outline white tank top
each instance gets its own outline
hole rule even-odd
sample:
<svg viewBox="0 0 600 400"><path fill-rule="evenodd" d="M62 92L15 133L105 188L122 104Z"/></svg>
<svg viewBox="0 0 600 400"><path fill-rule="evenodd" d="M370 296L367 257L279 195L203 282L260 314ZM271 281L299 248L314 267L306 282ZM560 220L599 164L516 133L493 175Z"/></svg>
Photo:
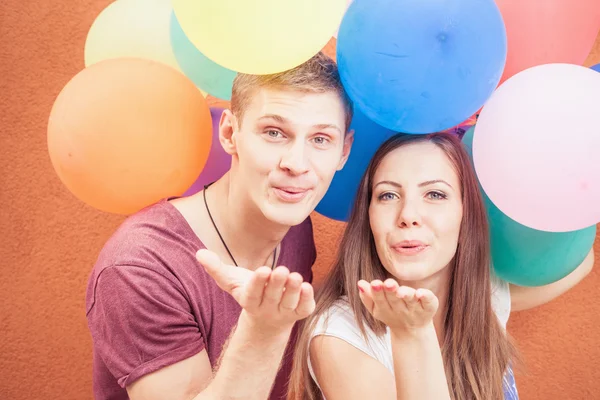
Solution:
<svg viewBox="0 0 600 400"><path fill-rule="evenodd" d="M393 375L394 372L390 331L387 329L384 335L378 336L366 326L367 342L362 335L355 319L353 311L345 298L341 298L325 312L320 317L311 336L311 339L320 335L336 337L344 341L383 364ZM492 275L492 307L504 329L508 321L511 309L511 302L509 284ZM313 380L318 384L313 371L309 357L308 364L309 370Z"/></svg>

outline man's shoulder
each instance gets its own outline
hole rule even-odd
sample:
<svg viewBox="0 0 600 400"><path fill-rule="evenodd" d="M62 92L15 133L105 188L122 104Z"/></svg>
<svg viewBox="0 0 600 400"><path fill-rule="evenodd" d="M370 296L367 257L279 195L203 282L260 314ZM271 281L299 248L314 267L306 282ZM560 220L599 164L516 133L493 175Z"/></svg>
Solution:
<svg viewBox="0 0 600 400"><path fill-rule="evenodd" d="M147 207L128 217L109 238L101 250L95 264L93 273L98 274L105 268L121 265L150 268L161 265L159 261L168 259L170 255L179 255L195 251L198 244L193 242L197 239L186 221L171 204L163 200L157 203Z"/></svg>

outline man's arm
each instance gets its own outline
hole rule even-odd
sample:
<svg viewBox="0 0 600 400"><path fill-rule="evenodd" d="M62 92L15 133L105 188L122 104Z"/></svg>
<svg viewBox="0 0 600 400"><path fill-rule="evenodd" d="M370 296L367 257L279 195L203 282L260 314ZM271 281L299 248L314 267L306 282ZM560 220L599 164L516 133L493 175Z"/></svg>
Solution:
<svg viewBox="0 0 600 400"><path fill-rule="evenodd" d="M303 283L301 275L289 272L286 268L280 267L272 271L266 267L262 267L253 272L245 269L222 264L216 255L203 249L199 254L198 259L223 290L229 292L243 308L236 328L233 333L225 350L218 371L213 375L206 351L141 378L127 388L131 400L148 400L169 398L175 400L236 399L264 399L268 398L281 362L293 326L296 321L309 315L314 309L314 298L312 287L307 283Z"/></svg>
<svg viewBox="0 0 600 400"><path fill-rule="evenodd" d="M285 331L274 337L254 329L246 322L246 318L241 316L237 327L230 339L229 344L222 357L221 365L213 379L213 374L208 356L205 350L196 355L143 377L127 388L129 396L132 400L145 399L164 399L167 394L169 399L185 400L267 398L282 358L290 333Z"/></svg>
<svg viewBox="0 0 600 400"><path fill-rule="evenodd" d="M565 277L558 281L547 285L536 287L524 287L510 284L511 306L512 311L520 311L536 307L546 303L556 298L569 290L576 285L591 272L594 262L594 253L593 248L584 260L575 270Z"/></svg>
<svg viewBox="0 0 600 400"><path fill-rule="evenodd" d="M181 361L144 376L127 387L129 398L133 400L144 399L152 400L159 399L191 400L199 393L206 388L211 381L213 374L208 356L204 349L200 353Z"/></svg>

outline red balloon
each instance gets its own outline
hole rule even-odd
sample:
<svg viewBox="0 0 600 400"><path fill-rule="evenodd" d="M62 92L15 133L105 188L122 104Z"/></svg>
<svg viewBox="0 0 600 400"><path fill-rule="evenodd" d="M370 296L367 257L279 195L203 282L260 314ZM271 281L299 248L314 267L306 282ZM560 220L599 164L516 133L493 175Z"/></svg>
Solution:
<svg viewBox="0 0 600 400"><path fill-rule="evenodd" d="M507 61L501 83L521 71L534 66L550 63L565 63L582 65L590 52L600 29L600 0L495 0L501 12L506 26L508 45Z"/></svg>

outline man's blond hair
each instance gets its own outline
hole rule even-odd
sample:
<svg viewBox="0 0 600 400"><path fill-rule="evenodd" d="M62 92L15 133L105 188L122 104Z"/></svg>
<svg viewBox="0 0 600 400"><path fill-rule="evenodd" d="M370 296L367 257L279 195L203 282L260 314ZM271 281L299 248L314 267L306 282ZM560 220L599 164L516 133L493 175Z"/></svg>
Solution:
<svg viewBox="0 0 600 400"><path fill-rule="evenodd" d="M352 119L353 111L352 103L342 85L337 67L334 61L320 51L309 60L294 68L283 72L267 75L254 75L238 73L233 83L231 102L231 109L241 123L245 109L249 106L252 98L260 88L270 88L311 93L320 93L333 92L337 94L344 107L346 118L346 125L344 129L348 130Z"/></svg>

